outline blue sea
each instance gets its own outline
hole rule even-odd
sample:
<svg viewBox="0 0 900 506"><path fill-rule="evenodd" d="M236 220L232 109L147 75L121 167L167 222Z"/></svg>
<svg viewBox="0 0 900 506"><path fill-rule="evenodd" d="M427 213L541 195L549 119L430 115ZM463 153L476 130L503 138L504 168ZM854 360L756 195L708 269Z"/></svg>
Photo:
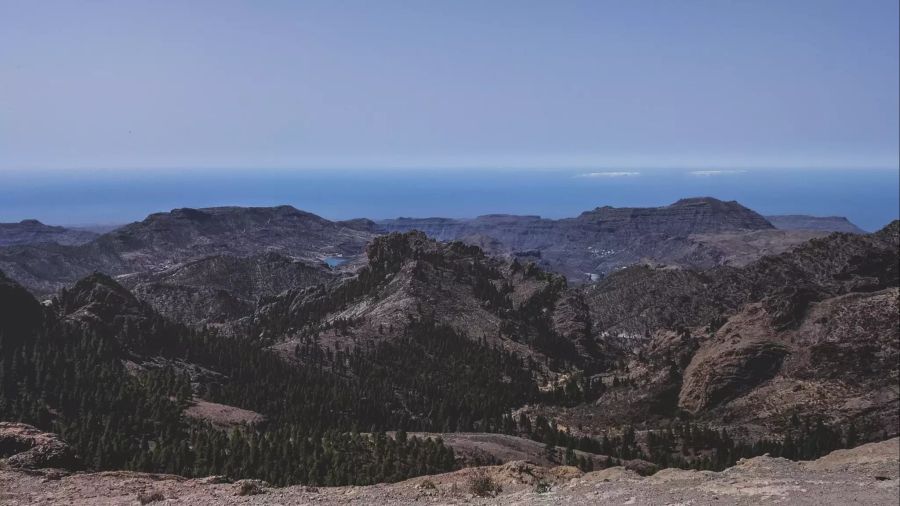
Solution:
<svg viewBox="0 0 900 506"><path fill-rule="evenodd" d="M181 207L200 207L226 205L261 206L288 204L330 219L446 216L461 218L493 213L530 214L553 218L569 217L599 206L663 206L684 197L709 196L739 202L764 214L844 215L863 229L875 230L898 217L900 174L896 169L816 169L703 170L669 169L521 170L427 169L369 170L115 170L0 173L0 223L35 218L49 224L72 225L116 224L138 220L150 213Z"/></svg>

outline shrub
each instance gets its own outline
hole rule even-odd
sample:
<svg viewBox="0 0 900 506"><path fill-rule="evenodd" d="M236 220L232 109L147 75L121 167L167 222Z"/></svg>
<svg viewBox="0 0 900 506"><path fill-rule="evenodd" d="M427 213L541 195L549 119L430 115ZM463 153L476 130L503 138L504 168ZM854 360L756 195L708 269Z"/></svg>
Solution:
<svg viewBox="0 0 900 506"><path fill-rule="evenodd" d="M138 494L138 500L141 505L145 505L151 503L165 500L163 493L159 491L152 491L148 492L143 492Z"/></svg>
<svg viewBox="0 0 900 506"><path fill-rule="evenodd" d="M258 480L241 480L238 485L237 495L241 496L245 496L261 494L265 493L264 487L264 483Z"/></svg>
<svg viewBox="0 0 900 506"><path fill-rule="evenodd" d="M502 487L493 481L493 479L483 472L478 472L470 478L469 483L470 492L479 497L492 497L502 492Z"/></svg>
<svg viewBox="0 0 900 506"><path fill-rule="evenodd" d="M534 492L540 494L548 493L551 489L551 484L543 480L541 480L536 483L534 488Z"/></svg>

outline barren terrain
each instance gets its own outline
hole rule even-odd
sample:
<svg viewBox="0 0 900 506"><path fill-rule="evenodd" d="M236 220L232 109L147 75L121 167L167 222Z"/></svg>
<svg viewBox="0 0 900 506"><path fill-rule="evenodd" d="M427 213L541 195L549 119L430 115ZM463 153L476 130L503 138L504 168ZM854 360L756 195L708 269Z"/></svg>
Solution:
<svg viewBox="0 0 900 506"><path fill-rule="evenodd" d="M730 504L745 505L778 504L841 505L848 504L895 505L898 501L900 439L895 439L837 451L815 461L797 462L764 456L741 461L734 467L719 473L667 469L645 478L619 467L584 474L572 467L544 468L520 461L497 466L467 469L435 476L417 478L398 483L359 487L340 487L320 488L300 486L273 488L254 482L229 483L217 478L187 479L169 475L117 472L66 474L50 470L26 472L0 469L0 505L64 504L112 505L139 504L139 496L158 504L203 506L217 504L388 504L507 504L514 505L563 503L570 505L607 504L659 505L666 504ZM471 477L482 473L504 489L494 497L476 497L469 490ZM250 495L239 495L242 490Z"/></svg>

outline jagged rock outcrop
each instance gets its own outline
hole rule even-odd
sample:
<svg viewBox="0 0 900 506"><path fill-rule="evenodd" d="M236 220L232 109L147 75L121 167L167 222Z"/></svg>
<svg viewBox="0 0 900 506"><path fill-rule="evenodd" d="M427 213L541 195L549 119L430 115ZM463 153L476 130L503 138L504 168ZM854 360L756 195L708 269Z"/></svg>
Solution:
<svg viewBox="0 0 900 506"><path fill-rule="evenodd" d="M580 295L573 291L568 300L562 301L561 296L566 290L565 278L541 271L532 264L509 262L489 257L477 247L458 242L440 243L419 232L394 233L375 239L367 249L368 264L350 278L327 285L289 291L262 301L254 317L254 333L276 342L281 349L292 349L297 339L314 337L318 343L338 343L342 346L399 335L412 321L429 320L455 328L472 339L513 350L524 356L569 350L555 358L578 361L596 355L585 306L576 300Z"/></svg>
<svg viewBox="0 0 900 506"><path fill-rule="evenodd" d="M79 460L73 449L56 435L42 431L32 426L22 423L0 422L0 456L11 469L27 469L56 468L72 470L80 467Z"/></svg>
<svg viewBox="0 0 900 506"><path fill-rule="evenodd" d="M63 289L48 308L55 313L61 324L78 328L81 332L94 333L109 337L119 343L121 356L137 359L150 356L156 353L184 330L156 313L149 305L139 300L124 287L108 276L97 272L77 282L71 289Z"/></svg>
<svg viewBox="0 0 900 506"><path fill-rule="evenodd" d="M702 272L680 269L637 266L617 272L596 285L582 288L593 326L613 366L603 374L608 385L614 377L619 386L604 393L594 404L552 411L565 425L590 427L594 431L630 423L651 425L686 411L698 420L746 431L754 437L784 434L793 415L819 417L841 428L853 423L875 437L883 430L895 435L898 423L897 364L900 359L900 277L898 273L898 221L876 233L865 235L838 233L812 240L789 252L763 258L742 268L722 267Z"/></svg>
<svg viewBox="0 0 900 506"><path fill-rule="evenodd" d="M693 413L719 405L743 394L775 376L780 370L785 356L789 351L788 347L765 331L765 324L762 331L748 336L748 319L766 318L765 311L757 305L748 309L743 315L730 319L694 356L684 373L684 381L679 396L679 407Z"/></svg>

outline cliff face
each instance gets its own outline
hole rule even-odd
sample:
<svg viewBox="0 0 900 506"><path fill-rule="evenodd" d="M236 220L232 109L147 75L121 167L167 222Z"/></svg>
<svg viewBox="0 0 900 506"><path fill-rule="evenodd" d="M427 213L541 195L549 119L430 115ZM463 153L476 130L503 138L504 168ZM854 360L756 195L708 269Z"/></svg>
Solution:
<svg viewBox="0 0 900 506"><path fill-rule="evenodd" d="M593 225L599 231L626 237L638 234L647 235L687 236L692 234L728 232L742 230L768 230L774 228L767 220L757 213L733 201L727 202L707 197L682 199L669 206L654 208L615 208L607 206L583 213L576 219L579 223Z"/></svg>
<svg viewBox="0 0 900 506"><path fill-rule="evenodd" d="M620 365L607 373L623 380L623 386L606 393L593 407L587 405L567 412L569 424L583 423L590 416L596 424L647 423L655 418L673 416L680 411L691 413L695 419L736 427L756 435L783 434L792 415L821 417L838 426L875 427L896 431L898 400L897 391L900 332L897 222L874 235L838 234L812 240L790 252L762 258L742 268L722 267L700 273L681 269L659 269L642 266L625 269L584 290L594 329L610 346Z"/></svg>
<svg viewBox="0 0 900 506"><path fill-rule="evenodd" d="M778 229L787 230L809 230L829 232L836 232L863 234L867 232L857 226L844 217L836 216L831 216L823 217L803 215L770 215L765 218Z"/></svg>

